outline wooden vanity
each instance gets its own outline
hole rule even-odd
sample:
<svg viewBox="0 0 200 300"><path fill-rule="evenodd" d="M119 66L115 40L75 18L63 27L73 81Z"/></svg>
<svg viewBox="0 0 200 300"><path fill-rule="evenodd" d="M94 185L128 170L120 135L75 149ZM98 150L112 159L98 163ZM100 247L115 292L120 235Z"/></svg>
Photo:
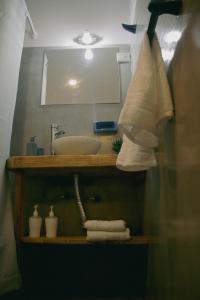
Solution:
<svg viewBox="0 0 200 300"><path fill-rule="evenodd" d="M9 171L15 172L15 229L17 242L45 244L75 244L73 245L90 244L90 243L86 241L86 236L61 236L54 238L48 238L44 237L36 238L31 238L27 236L24 236L23 205L23 185L24 177L30 175L36 176L51 175L58 175L60 176L72 174L76 172L85 176L111 175L114 176L133 176L133 173L120 171L116 167L116 155L112 154L106 155L82 155L36 156L15 156L11 157L7 160L6 167ZM147 245L150 239L146 236L137 236L132 237L129 241L117 242L107 242L105 243L135 245Z"/></svg>

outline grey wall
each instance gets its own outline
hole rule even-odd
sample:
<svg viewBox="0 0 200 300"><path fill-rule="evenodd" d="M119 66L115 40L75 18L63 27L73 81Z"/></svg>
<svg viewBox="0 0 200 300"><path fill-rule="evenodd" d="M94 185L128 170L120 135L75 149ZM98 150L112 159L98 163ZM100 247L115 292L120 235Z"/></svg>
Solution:
<svg viewBox="0 0 200 300"><path fill-rule="evenodd" d="M39 145L45 148L45 154L49 154L50 148L50 129L51 123L57 123L70 135L93 135L92 122L96 120L117 120L121 109L122 103L118 104L104 104L64 105L41 106L40 104L42 77L43 55L43 48L24 48L23 52L19 79L18 92L14 118L13 127L11 147L11 155L24 155L26 152L26 144L31 136L37 136L37 141ZM125 97L130 77L130 64L120 64L121 74L122 99L126 98Z"/></svg>

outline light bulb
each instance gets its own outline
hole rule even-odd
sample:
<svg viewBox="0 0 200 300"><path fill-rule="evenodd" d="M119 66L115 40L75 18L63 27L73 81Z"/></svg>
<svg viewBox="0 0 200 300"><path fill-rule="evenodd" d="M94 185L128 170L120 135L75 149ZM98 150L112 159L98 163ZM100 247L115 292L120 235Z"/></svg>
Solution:
<svg viewBox="0 0 200 300"><path fill-rule="evenodd" d="M83 36L81 38L82 43L85 43L83 44L88 45L93 43L94 39L91 34L87 31L86 30L83 34Z"/></svg>
<svg viewBox="0 0 200 300"><path fill-rule="evenodd" d="M86 49L84 56L86 60L92 60L94 56L94 55L91 49Z"/></svg>
<svg viewBox="0 0 200 300"><path fill-rule="evenodd" d="M76 79L71 79L68 81L68 85L70 85L72 87L76 87L78 82L77 81Z"/></svg>

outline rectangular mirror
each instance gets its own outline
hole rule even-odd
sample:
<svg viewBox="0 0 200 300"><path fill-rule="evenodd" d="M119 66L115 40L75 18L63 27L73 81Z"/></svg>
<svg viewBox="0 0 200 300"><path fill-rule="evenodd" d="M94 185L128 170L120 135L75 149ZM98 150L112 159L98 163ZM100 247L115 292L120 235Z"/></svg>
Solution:
<svg viewBox="0 0 200 300"><path fill-rule="evenodd" d="M41 96L41 105L67 104L81 104L104 103L120 103L121 98L120 83L120 70L116 55L119 51L119 47L114 47L110 48L75 49L53 49L49 48L44 50L43 71L42 89Z"/></svg>

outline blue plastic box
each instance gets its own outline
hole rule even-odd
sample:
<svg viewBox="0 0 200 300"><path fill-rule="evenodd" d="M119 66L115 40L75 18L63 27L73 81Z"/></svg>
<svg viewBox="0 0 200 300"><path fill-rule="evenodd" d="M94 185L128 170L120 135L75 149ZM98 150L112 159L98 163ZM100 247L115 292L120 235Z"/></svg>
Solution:
<svg viewBox="0 0 200 300"><path fill-rule="evenodd" d="M98 134L109 133L116 133L118 130L118 126L116 121L97 121L93 122L93 129L94 133Z"/></svg>

